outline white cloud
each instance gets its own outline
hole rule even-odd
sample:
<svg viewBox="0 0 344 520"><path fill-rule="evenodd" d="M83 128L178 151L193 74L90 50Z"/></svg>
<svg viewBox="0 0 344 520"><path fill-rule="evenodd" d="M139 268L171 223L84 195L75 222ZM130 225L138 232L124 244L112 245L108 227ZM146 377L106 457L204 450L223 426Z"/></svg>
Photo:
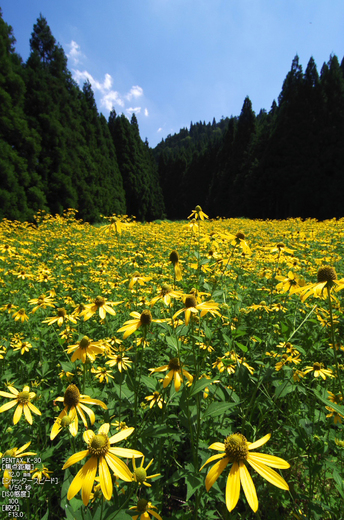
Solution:
<svg viewBox="0 0 344 520"><path fill-rule="evenodd" d="M133 113L137 114L141 112L141 107L134 107L136 108L129 107L131 108L127 108L126 111L128 114L132 114Z"/></svg>
<svg viewBox="0 0 344 520"><path fill-rule="evenodd" d="M133 86L130 90L125 96L128 101L130 101L133 97L136 98L137 98L143 95L143 89L139 86Z"/></svg>
<svg viewBox="0 0 344 520"><path fill-rule="evenodd" d="M136 99L143 96L143 90L139 85L132 86L130 90L124 95L122 95L117 91L113 89L113 79L111 75L107 73L105 74L103 82L101 82L96 79L86 70L82 71L77 69L73 69L73 79L81 86L85 81L89 81L95 94L98 92L101 94L100 99L100 105L110 111L112 110L115 105L119 106L124 108L126 101L131 101L133 98ZM67 56L76 64L80 61L81 57L84 57L80 50L80 46L76 42L72 41L70 45L71 50ZM136 107L134 108L130 107L126 109L127 114L137 113L141 113L141 107ZM145 108L144 114L148 117L148 110Z"/></svg>
<svg viewBox="0 0 344 520"><path fill-rule="evenodd" d="M162 130L161 126L157 131L157 133L160 133Z"/></svg>
<svg viewBox="0 0 344 520"><path fill-rule="evenodd" d="M147 117L149 114L148 110L149 109L145 108L144 113L145 116Z"/></svg>
<svg viewBox="0 0 344 520"><path fill-rule="evenodd" d="M71 48L70 49L69 53L67 53L67 57L73 61L74 65L75 65L81 62L84 57L80 49L80 47L76 42L72 40L70 44L67 45Z"/></svg>

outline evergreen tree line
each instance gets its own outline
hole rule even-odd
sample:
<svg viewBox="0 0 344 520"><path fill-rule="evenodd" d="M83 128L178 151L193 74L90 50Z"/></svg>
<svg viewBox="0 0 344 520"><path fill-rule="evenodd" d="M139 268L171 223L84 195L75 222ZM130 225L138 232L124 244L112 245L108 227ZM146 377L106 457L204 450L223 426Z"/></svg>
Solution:
<svg viewBox="0 0 344 520"><path fill-rule="evenodd" d="M124 115L118 116L112 111L108 121L98 112L90 83L86 82L81 90L67 68L67 59L63 50L56 42L44 17L40 16L34 26L30 43L30 56L25 64L14 48L15 40L11 27L4 22L0 10L0 218L31 220L39 208L53 214L60 213L66 208L78 209L78 217L90 222L99 221L100 215L123 214L134 215L140 220L149 220L164 217L164 203L159 182L157 165L150 148L140 138L137 120L134 113L130 122Z"/></svg>
<svg viewBox="0 0 344 520"><path fill-rule="evenodd" d="M269 113L262 109L256 116L249 97L245 98L240 116L223 118L218 122L193 124L159 143L153 150L141 140L136 115L132 115L131 121L112 110L108 120L98 112L90 83L86 82L81 90L72 78L63 49L56 42L44 17L40 16L34 26L30 43L30 56L25 64L15 50L12 28L3 21L0 9L0 218L31 220L39 208L54 214L69 208L78 209L78 217L90 222L98 221L100 214L109 215L113 213L134 215L140 220L151 220L159 218L182 219L198 204L211 216L263 218L314 217L321 219L344 216L344 206L341 201L344 185L344 58L340 65L335 54L323 65L319 76L315 62L311 57L304 73L296 55L277 101L273 101Z"/></svg>
<svg viewBox="0 0 344 520"><path fill-rule="evenodd" d="M340 65L337 56L332 55L327 63L323 65L319 76L315 62L311 57L304 74L297 55L293 60L290 72L286 76L277 102L273 101L270 111L261 110L258 115L254 113L250 99L246 97L239 117L227 118L225 132L217 132L216 126L199 123L195 139L195 126L191 125L190 130L184 129L177 135L170 136L156 147L154 152L159 165L159 174L168 216L172 219L182 218L197 204L201 205L207 213L213 216L283 219L290 217L340 218L344 216L343 194L344 190L344 58Z"/></svg>

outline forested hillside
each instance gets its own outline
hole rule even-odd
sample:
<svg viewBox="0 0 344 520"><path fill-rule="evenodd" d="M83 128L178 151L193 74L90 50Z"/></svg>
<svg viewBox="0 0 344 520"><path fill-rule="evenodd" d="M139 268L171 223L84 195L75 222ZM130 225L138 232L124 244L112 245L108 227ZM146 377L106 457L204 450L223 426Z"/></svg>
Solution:
<svg viewBox="0 0 344 520"><path fill-rule="evenodd" d="M45 18L41 14L34 26L30 43L30 56L25 64L15 50L15 40L12 29L2 18L0 13L0 218L31 220L39 208L54 214L69 208L77 208L79 218L92 222L99 220L99 215L122 214L135 215L140 221L161 218L182 219L199 203L210 216L265 218L314 217L320 219L344 216L342 197L344 186L344 61L340 63L334 54L322 67L319 75L312 57L304 73L296 55L277 101L273 101L269 113L262 109L256 116L249 97L245 97L240 115L223 118L219 121L192 123L178 133L165 139L152 150L141 138L135 113L130 120L112 110L108 119L98 112L91 86L87 81L80 90L67 67L67 59L61 46L56 43Z"/></svg>

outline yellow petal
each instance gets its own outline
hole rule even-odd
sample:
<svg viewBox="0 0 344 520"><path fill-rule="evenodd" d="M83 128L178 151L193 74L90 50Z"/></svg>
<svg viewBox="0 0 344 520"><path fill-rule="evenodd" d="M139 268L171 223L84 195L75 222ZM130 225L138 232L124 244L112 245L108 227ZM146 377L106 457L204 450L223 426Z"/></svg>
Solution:
<svg viewBox="0 0 344 520"><path fill-rule="evenodd" d="M99 433L101 433L107 435L108 435L109 430L110 428L110 424L108 423L104 423L99 429Z"/></svg>
<svg viewBox="0 0 344 520"><path fill-rule="evenodd" d="M13 424L17 424L21 417L23 409L23 405L19 403L15 411L13 418Z"/></svg>
<svg viewBox="0 0 344 520"><path fill-rule="evenodd" d="M82 497L84 505L88 505L90 495L92 488L95 476L97 469L97 457L91 457L79 471L73 480L68 490L67 499L70 500L76 495L82 487Z"/></svg>
<svg viewBox="0 0 344 520"><path fill-rule="evenodd" d="M226 467L229 462L229 458L227 456L221 460L214 465L210 470L207 475L205 480L206 490L209 491L209 490L213 485Z"/></svg>
<svg viewBox="0 0 344 520"><path fill-rule="evenodd" d="M29 424L32 425L33 421L32 416L30 410L28 406L28 404L24 404L23 407L25 417Z"/></svg>
<svg viewBox="0 0 344 520"><path fill-rule="evenodd" d="M162 517L157 513L150 509L148 509L148 512L154 516L157 520L162 520Z"/></svg>
<svg viewBox="0 0 344 520"><path fill-rule="evenodd" d="M89 452L88 450L84 450L73 455L67 460L62 469L64 470L65 469L78 462L84 458Z"/></svg>
<svg viewBox="0 0 344 520"><path fill-rule="evenodd" d="M248 457L247 460L250 465L264 478L272 484L279 488L286 490L289 490L289 486L286 482L277 472L261 463L255 461L250 457Z"/></svg>
<svg viewBox="0 0 344 520"><path fill-rule="evenodd" d="M80 403L76 406L79 408L80 408L86 412L90 419L92 425L94 424L95 420L95 415L93 411L89 408L83 404Z"/></svg>
<svg viewBox="0 0 344 520"><path fill-rule="evenodd" d="M126 464L120 459L114 455L109 452L105 455L105 457L106 461L111 469L117 477L127 482L132 482L132 474Z"/></svg>
<svg viewBox="0 0 344 520"><path fill-rule="evenodd" d="M108 466L104 457L103 456L99 458L99 474L101 487L103 494L106 499L106 500L110 500L112 495L113 490L112 479Z"/></svg>
<svg viewBox="0 0 344 520"><path fill-rule="evenodd" d="M219 459L225 457L226 454L225 453L221 453L212 456L204 463L200 469L200 471L209 463Z"/></svg>
<svg viewBox="0 0 344 520"><path fill-rule="evenodd" d="M260 439L252 443L249 443L248 441L248 450L250 451L259 447L263 445L270 439L271 435L270 433Z"/></svg>
<svg viewBox="0 0 344 520"><path fill-rule="evenodd" d="M20 395L19 394L19 391L15 388L13 386L9 386L7 387L10 392L16 396Z"/></svg>
<svg viewBox="0 0 344 520"><path fill-rule="evenodd" d="M278 457L266 454L258 453L249 453L247 459L248 460L252 460L255 462L259 464L261 463L271 467L283 469L286 469L290 467L290 464L286 461Z"/></svg>
<svg viewBox="0 0 344 520"><path fill-rule="evenodd" d="M176 392L178 392L181 386L181 379L180 375L178 371L174 371L174 385Z"/></svg>
<svg viewBox="0 0 344 520"><path fill-rule="evenodd" d="M41 415L41 413L35 405L34 405L30 402L28 402L28 406L31 410L34 413L38 415Z"/></svg>
<svg viewBox="0 0 344 520"><path fill-rule="evenodd" d="M225 451L225 447L224 443L216 442L214 443L207 448L209 449L213 449L215 450L224 452Z"/></svg>
<svg viewBox="0 0 344 520"><path fill-rule="evenodd" d="M239 468L240 478L245 495L248 503L253 511L256 512L258 509L258 500L255 487L251 477L244 463L241 460L239 463Z"/></svg>
<svg viewBox="0 0 344 520"><path fill-rule="evenodd" d="M231 512L236 506L239 499L240 491L240 476L238 463L234 462L228 477L226 487L226 505L229 512Z"/></svg>
<svg viewBox="0 0 344 520"><path fill-rule="evenodd" d="M124 439L128 437L133 433L134 429L135 428L131 427L121 431L114 435L109 439L110 444L113 444L119 442Z"/></svg>
<svg viewBox="0 0 344 520"><path fill-rule="evenodd" d="M0 410L0 414L1 413L13 407L17 404L18 404L18 401L16 400L12 400L14 401L10 401L1 406Z"/></svg>
<svg viewBox="0 0 344 520"><path fill-rule="evenodd" d="M135 457L133 458L138 458L143 457L143 454L137 450L122 448L116 447L118 448L111 448L110 447L109 452L117 456L121 457L130 458Z"/></svg>
<svg viewBox="0 0 344 520"><path fill-rule="evenodd" d="M165 377L163 381L163 388L165 388L171 383L173 376L173 370L170 370L166 376Z"/></svg>
<svg viewBox="0 0 344 520"><path fill-rule="evenodd" d="M0 396L6 397L12 399L14 399L14 396L18 395L13 393L12 394L7 392L1 391L0 392Z"/></svg>
<svg viewBox="0 0 344 520"><path fill-rule="evenodd" d="M86 443L89 444L95 435L95 433L91 430L86 430L83 434L83 438Z"/></svg>

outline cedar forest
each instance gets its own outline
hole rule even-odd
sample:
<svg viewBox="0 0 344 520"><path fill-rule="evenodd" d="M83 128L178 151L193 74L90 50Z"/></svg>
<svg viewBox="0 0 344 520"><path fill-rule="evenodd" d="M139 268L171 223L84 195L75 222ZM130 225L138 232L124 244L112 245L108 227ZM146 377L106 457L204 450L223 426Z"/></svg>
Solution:
<svg viewBox="0 0 344 520"><path fill-rule="evenodd" d="M314 61L311 57L304 73L296 55L284 81L277 101L273 101L269 113L262 109L256 116L248 95L244 100L240 116L222 117L221 121L194 123L162 141L153 149L141 139L135 113L131 118L111 112L108 120L98 111L90 83L86 82L81 90L67 68L67 58L61 46L56 43L45 18L41 14L34 26L30 43L31 52L26 64L15 51L15 39L11 27L4 22L0 13L0 218L31 222L37 210L59 215L67 208L77 209L79 218L92 223L99 221L101 215L120 214L135 215L140 222L161 219L181 219L199 203L211 216L281 219L292 217L325 219L343 217L342 194L344 190L344 59L340 64L336 55L331 55L328 62L323 64L319 75Z"/></svg>

